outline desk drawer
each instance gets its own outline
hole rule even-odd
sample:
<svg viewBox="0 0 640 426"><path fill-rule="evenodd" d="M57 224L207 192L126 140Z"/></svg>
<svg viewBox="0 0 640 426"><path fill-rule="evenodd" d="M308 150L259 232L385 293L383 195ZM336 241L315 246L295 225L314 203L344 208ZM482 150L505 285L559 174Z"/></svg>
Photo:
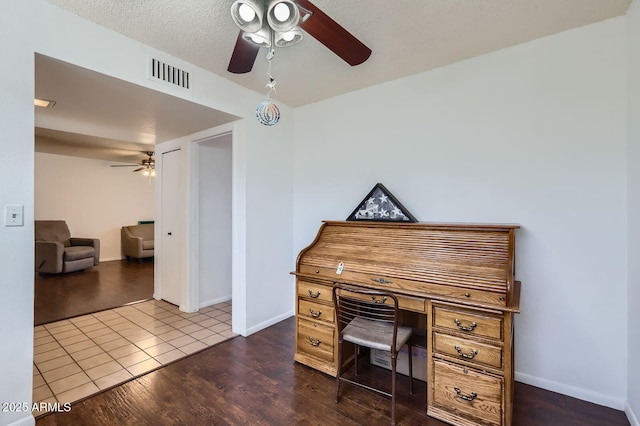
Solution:
<svg viewBox="0 0 640 426"><path fill-rule="evenodd" d="M420 297L423 293L435 298L456 299L465 303L489 305L499 307L507 307L507 293L506 284L502 287L495 287L492 291L482 286L474 286L473 282L462 282L458 285L450 285L445 282L431 282L422 280L406 279L395 276L373 275L367 272L357 272L352 270L352 264L346 263L342 274L336 274L338 263L333 268L308 265L300 265L298 272L332 282L352 283L353 284L412 295Z"/></svg>
<svg viewBox="0 0 640 426"><path fill-rule="evenodd" d="M433 304L433 326L440 327L465 334L503 340L502 327L503 329L503 320L502 315L486 313L482 311L473 311L466 309L449 306Z"/></svg>
<svg viewBox="0 0 640 426"><path fill-rule="evenodd" d="M456 414L477 424L502 425L502 407L501 398L504 382L502 378L483 373L457 365L434 359L432 363L434 370L434 383L433 402L434 406L452 414Z"/></svg>
<svg viewBox="0 0 640 426"><path fill-rule="evenodd" d="M335 362L334 359L334 345L335 327L332 325L325 325L320 322L308 321L301 318L298 320L297 351L331 363Z"/></svg>
<svg viewBox="0 0 640 426"><path fill-rule="evenodd" d="M326 285L299 280L297 284L297 293L299 297L302 297L331 304L332 304L332 288L330 285Z"/></svg>
<svg viewBox="0 0 640 426"><path fill-rule="evenodd" d="M477 342L476 341L439 333L434 333L433 340L433 351L454 357L464 362L470 362L482 364L497 368L502 368L502 348L500 347Z"/></svg>
<svg viewBox="0 0 640 426"><path fill-rule="evenodd" d="M332 305L323 304L310 300L298 299L298 315L303 318L313 321L317 320L332 324L334 323L334 309Z"/></svg>
<svg viewBox="0 0 640 426"><path fill-rule="evenodd" d="M421 298L409 297L411 296L396 295L398 301L398 305L399 309L420 312L426 312L426 300ZM391 298L385 299L378 297L372 298L371 296L364 294L353 293L348 291L344 291L343 294L352 298L357 299L369 301L375 300L377 302L381 302L387 305L393 305L393 301Z"/></svg>

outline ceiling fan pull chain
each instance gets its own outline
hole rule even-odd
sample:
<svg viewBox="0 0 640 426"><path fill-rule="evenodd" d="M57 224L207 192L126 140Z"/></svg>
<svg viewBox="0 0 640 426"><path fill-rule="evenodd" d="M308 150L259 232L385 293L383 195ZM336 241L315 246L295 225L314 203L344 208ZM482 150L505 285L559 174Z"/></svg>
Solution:
<svg viewBox="0 0 640 426"><path fill-rule="evenodd" d="M265 87L269 89L268 93L267 94L267 100L269 100L271 96L272 93L276 93L276 89L275 88L276 82L272 75L272 60L275 55L275 51L272 47L267 55L268 63L268 67L267 74L269 78L269 81Z"/></svg>
<svg viewBox="0 0 640 426"><path fill-rule="evenodd" d="M275 88L276 82L271 73L272 60L275 54L275 51L272 47L267 54L268 66L267 74L269 78L269 81L265 87L269 89L267 95L267 99L259 104L256 109L256 116L259 122L264 125L271 126L275 125L279 121L280 115L278 107L270 100L272 93L276 92Z"/></svg>

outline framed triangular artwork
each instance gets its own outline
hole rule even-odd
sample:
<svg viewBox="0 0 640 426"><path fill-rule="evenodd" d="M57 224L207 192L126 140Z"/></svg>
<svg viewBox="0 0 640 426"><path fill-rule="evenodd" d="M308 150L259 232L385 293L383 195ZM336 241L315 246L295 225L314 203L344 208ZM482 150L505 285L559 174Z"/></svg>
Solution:
<svg viewBox="0 0 640 426"><path fill-rule="evenodd" d="M417 220L381 183L377 183L373 188L348 217L346 221L382 221L405 222L415 223Z"/></svg>

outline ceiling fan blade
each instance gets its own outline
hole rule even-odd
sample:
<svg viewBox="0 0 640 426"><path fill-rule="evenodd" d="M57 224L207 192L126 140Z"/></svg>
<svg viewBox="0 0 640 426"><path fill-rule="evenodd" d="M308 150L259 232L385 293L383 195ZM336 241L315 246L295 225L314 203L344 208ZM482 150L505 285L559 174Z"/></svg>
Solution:
<svg viewBox="0 0 640 426"><path fill-rule="evenodd" d="M372 52L369 48L344 28L308 0L296 0L296 3L303 8L309 10L313 14L305 21L299 23L300 27L323 44L346 62L353 66L358 65L366 61L370 56Z"/></svg>
<svg viewBox="0 0 640 426"><path fill-rule="evenodd" d="M251 71L260 47L242 38L242 31L240 31L235 46L228 68L229 72L237 74L247 73Z"/></svg>
<svg viewBox="0 0 640 426"><path fill-rule="evenodd" d="M131 172L137 172L145 169L147 167L140 167L136 169Z"/></svg>

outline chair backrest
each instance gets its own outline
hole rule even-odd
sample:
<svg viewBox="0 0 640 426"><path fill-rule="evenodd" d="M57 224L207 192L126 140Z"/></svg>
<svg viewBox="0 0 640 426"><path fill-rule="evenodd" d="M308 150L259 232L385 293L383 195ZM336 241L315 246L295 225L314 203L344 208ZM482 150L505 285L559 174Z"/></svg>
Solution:
<svg viewBox="0 0 640 426"><path fill-rule="evenodd" d="M148 224L142 224L127 226L130 233L136 237L141 237L145 241L154 241L154 226L153 222Z"/></svg>
<svg viewBox="0 0 640 426"><path fill-rule="evenodd" d="M393 332L392 347L395 347L396 341L398 322L398 300L396 296L389 292L370 290L353 286L343 285L336 285L333 289L333 300L336 316L336 322L339 333L357 317L366 319L369 324L373 321L389 326L393 326Z"/></svg>
<svg viewBox="0 0 640 426"><path fill-rule="evenodd" d="M53 241L62 242L65 246L69 246L71 235L65 220L34 220L35 241Z"/></svg>

